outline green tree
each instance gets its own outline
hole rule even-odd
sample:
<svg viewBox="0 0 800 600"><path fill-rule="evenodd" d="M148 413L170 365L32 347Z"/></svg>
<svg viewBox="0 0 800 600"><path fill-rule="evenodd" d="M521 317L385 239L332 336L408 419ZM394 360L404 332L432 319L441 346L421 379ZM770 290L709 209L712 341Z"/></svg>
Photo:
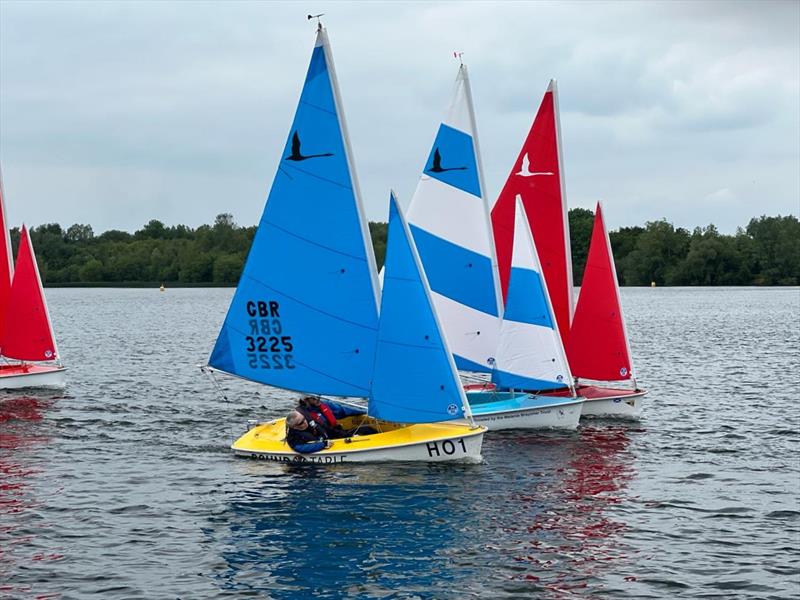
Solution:
<svg viewBox="0 0 800 600"><path fill-rule="evenodd" d="M677 265L687 254L690 241L690 234L684 229L675 227L664 219L658 221L648 222L643 233L637 237L635 249L628 254L622 262L626 285L647 285L653 281L660 285L664 285Z"/></svg>
<svg viewBox="0 0 800 600"><path fill-rule="evenodd" d="M568 216L569 224L572 267L573 277L575 285L580 285L581 283L589 248L593 227L594 219L594 215L593 211L582 208L576 208L569 210Z"/></svg>
<svg viewBox="0 0 800 600"><path fill-rule="evenodd" d="M85 242L92 239L94 236L92 228L90 225L76 224L70 226L65 233L64 238L70 242Z"/></svg>

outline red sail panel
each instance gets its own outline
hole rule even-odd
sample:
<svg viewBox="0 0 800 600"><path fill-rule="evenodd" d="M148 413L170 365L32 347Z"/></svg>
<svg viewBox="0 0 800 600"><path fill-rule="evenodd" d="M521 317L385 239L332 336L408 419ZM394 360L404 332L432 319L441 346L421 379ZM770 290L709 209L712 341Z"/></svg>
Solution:
<svg viewBox="0 0 800 600"><path fill-rule="evenodd" d="M3 356L19 360L40 361L54 360L56 356L56 349L37 265L27 230L23 225L15 271L11 287L5 322L4 340L0 352Z"/></svg>
<svg viewBox="0 0 800 600"><path fill-rule="evenodd" d="M573 304L573 291L568 223L560 162L558 112L555 82L551 82L513 168L492 210L491 216L500 275L504 299L507 293L511 264L516 196L521 197L539 255L554 312L562 339L566 343L570 329Z"/></svg>
<svg viewBox="0 0 800 600"><path fill-rule="evenodd" d="M598 202L584 274L567 347L567 353L572 373L575 377L606 381L622 380L631 378L631 362L625 325L619 297L619 290L613 258L608 236L604 223L600 204Z"/></svg>
<svg viewBox="0 0 800 600"><path fill-rule="evenodd" d="M12 252L9 232L6 220L6 213L2 183L2 178L0 174L0 345L2 338L2 325L5 319L6 310L13 274Z"/></svg>

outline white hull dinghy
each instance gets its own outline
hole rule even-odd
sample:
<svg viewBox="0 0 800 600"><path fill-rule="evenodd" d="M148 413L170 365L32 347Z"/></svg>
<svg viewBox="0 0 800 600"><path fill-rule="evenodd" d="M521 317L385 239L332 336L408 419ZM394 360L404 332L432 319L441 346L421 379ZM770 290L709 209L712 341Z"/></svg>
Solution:
<svg viewBox="0 0 800 600"><path fill-rule="evenodd" d="M573 430L577 428L585 400L581 397L572 397L558 398L511 391L507 392L467 393L475 422L491 430L514 429L558 429Z"/></svg>
<svg viewBox="0 0 800 600"><path fill-rule="evenodd" d="M406 461L479 461L484 428L472 423L469 406L437 317L411 235L395 199L391 197L383 292L381 296L373 249L355 175L327 34L320 24L313 54L285 150L238 286L209 361L210 367L245 379L306 394L369 399L366 420L375 433L333 440L331 446L318 452L298 453L288 445L285 419L272 420L248 430L231 446L235 454L263 460L297 463L320 463ZM418 384L410 391L396 382L408 375ZM456 418L465 418L469 424L438 423Z"/></svg>
<svg viewBox="0 0 800 600"><path fill-rule="evenodd" d="M34 388L63 389L66 385L66 367L55 365L28 363L0 365L0 389L4 390Z"/></svg>
<svg viewBox="0 0 800 600"><path fill-rule="evenodd" d="M568 369L559 369L560 381L551 362L551 354L563 353L550 325L539 323L524 311L518 313L516 323L501 319L503 305L485 194L472 98L466 65L460 64L450 108L438 131L409 209L409 221L433 294L433 298L458 367L466 372L490 375L502 390L520 389L519 383L529 383L531 371L541 377L534 382L552 381L554 389L568 389ZM515 393L513 402L507 394L473 392L469 394L475 420L491 428L503 427L550 428L558 421L561 427L576 428L577 420L572 418L579 400L524 398L524 394ZM524 288L532 275L521 273L520 285ZM513 361L513 355L524 352L525 360ZM499 369L506 369L498 384ZM528 292L520 288L519 297Z"/></svg>
<svg viewBox="0 0 800 600"><path fill-rule="evenodd" d="M612 250L604 221L602 207L598 201L584 276L571 328L567 350L571 366L579 384L578 388L587 399L583 414L592 417L636 419L640 417L645 391L638 388L634 372L627 329L622 308Z"/></svg>

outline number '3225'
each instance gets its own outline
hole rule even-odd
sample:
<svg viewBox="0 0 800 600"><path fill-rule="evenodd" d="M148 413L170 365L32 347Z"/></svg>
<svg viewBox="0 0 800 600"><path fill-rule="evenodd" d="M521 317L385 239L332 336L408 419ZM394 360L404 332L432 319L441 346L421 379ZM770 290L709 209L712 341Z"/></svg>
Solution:
<svg viewBox="0 0 800 600"><path fill-rule="evenodd" d="M256 337L250 336L246 336L247 345L246 352L290 352L294 349L291 340L291 336L282 336L279 338L275 336L268 337L260 336ZM279 348L279 343L283 347Z"/></svg>

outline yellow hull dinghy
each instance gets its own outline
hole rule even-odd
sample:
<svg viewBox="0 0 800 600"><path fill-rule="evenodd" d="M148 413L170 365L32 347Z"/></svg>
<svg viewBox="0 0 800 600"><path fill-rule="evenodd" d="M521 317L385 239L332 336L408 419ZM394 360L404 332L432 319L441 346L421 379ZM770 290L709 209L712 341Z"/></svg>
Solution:
<svg viewBox="0 0 800 600"><path fill-rule="evenodd" d="M286 426L283 418L256 425L237 440L231 447L236 455L252 459L276 462L330 464L341 463L401 461L416 461L435 462L446 461L479 462L481 458L481 441L486 428L449 423L438 423L405 425L357 417L351 417L339 421L346 428L367 424L380 432L368 435L355 435L349 438L332 440L329 448L310 454L300 454L291 449L286 442Z"/></svg>
<svg viewBox="0 0 800 600"><path fill-rule="evenodd" d="M478 461L486 428L475 425L452 356L440 325L412 235L392 193L390 200L384 283L381 291L366 215L350 160L350 149L327 34L321 24L296 115L257 231L227 315L208 362L209 368L268 385L305 394L368 399L367 413L339 423L345 426L370 425L369 434L325 441L336 434L314 416L292 414L291 448L284 418L254 426L231 446L235 454L268 461L325 463L395 461ZM468 424L443 423L464 418ZM415 381L412 390L400 382Z"/></svg>

